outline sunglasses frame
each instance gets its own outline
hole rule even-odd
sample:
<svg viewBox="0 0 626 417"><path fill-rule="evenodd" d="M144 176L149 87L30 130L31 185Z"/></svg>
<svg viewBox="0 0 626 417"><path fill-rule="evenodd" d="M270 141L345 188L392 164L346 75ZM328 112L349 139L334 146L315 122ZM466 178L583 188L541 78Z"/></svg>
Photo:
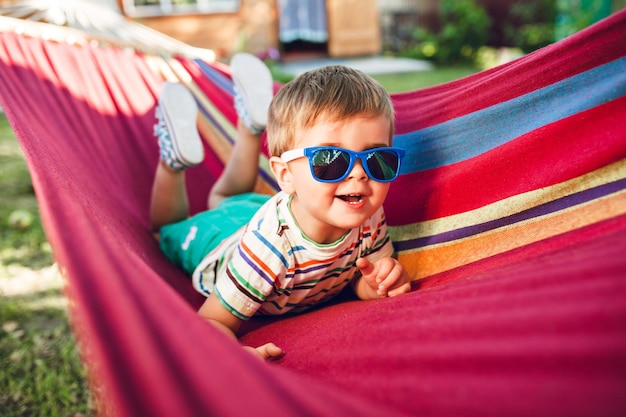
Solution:
<svg viewBox="0 0 626 417"><path fill-rule="evenodd" d="M354 167L357 159L360 159L363 167L369 178L374 181L385 183L394 181L399 175L402 159L405 154L405 149L394 147L388 147L374 148L359 152L339 147L327 146L319 146L317 147L298 148L284 152L280 157L286 163L302 157L307 157L312 176L316 181L326 183L333 183L342 181L348 176ZM312 158L317 151L328 150L344 152L349 155L349 163L345 173L340 178L329 180L318 178L315 174L313 162ZM398 166L395 174L392 179L384 180L374 178L370 171L367 161L367 156L380 151L385 151L395 153L398 158Z"/></svg>

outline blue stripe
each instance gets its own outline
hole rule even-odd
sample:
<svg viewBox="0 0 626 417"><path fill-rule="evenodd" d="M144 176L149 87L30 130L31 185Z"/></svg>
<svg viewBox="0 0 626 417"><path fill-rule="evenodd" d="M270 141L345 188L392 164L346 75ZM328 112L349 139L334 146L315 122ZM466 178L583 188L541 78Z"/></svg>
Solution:
<svg viewBox="0 0 626 417"><path fill-rule="evenodd" d="M255 230L253 233L257 238L258 239L278 258L279 258L283 265L287 268L288 266L288 260L283 256L282 252L272 245L259 231Z"/></svg>
<svg viewBox="0 0 626 417"><path fill-rule="evenodd" d="M395 136L394 145L408 150L401 168L401 174L405 174L444 166L460 162L479 155L536 129L626 95L626 58L621 58L522 96L428 128Z"/></svg>
<svg viewBox="0 0 626 417"><path fill-rule="evenodd" d="M295 270L296 275L297 274L307 274L315 271L324 270L328 268L333 263L326 263L322 264L318 264L313 266L308 267L304 269L299 268Z"/></svg>
<svg viewBox="0 0 626 417"><path fill-rule="evenodd" d="M306 250L306 247L301 245L297 245L299 246L293 246L289 249L288 253L289 255L293 255L296 252Z"/></svg>
<svg viewBox="0 0 626 417"><path fill-rule="evenodd" d="M208 110L199 103L198 103L201 113L210 121L211 125L217 129L224 138L232 145L234 144L234 140L226 131L208 111ZM279 189L278 183L276 181L274 176L270 173L259 167L259 175L267 185L275 190Z"/></svg>
<svg viewBox="0 0 626 417"><path fill-rule="evenodd" d="M198 103L200 110L205 117L210 121L212 126L216 128L227 141L232 145L234 144L234 140L217 121L200 103ZM259 175L262 179L268 186L274 190L279 190L278 184L273 174L267 171L266 172L261 166L259 169Z"/></svg>
<svg viewBox="0 0 626 417"><path fill-rule="evenodd" d="M232 95L234 95L233 83L232 80L205 62L199 59L192 60L198 65L202 72L216 84L224 90L228 92Z"/></svg>
<svg viewBox="0 0 626 417"><path fill-rule="evenodd" d="M223 137L225 137L231 145L235 142L234 141L232 137L230 137L223 127L223 126L219 124L215 118L209 112L199 101L198 105L202 114L211 122L211 125L217 129Z"/></svg>

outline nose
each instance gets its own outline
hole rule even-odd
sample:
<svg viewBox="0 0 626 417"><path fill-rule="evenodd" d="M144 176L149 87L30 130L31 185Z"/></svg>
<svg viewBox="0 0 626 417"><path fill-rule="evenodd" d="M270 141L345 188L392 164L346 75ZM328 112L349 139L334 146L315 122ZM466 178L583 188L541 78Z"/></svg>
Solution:
<svg viewBox="0 0 626 417"><path fill-rule="evenodd" d="M370 178L369 177L363 166L363 162L360 158L355 161L354 165L347 178L348 179L366 180Z"/></svg>

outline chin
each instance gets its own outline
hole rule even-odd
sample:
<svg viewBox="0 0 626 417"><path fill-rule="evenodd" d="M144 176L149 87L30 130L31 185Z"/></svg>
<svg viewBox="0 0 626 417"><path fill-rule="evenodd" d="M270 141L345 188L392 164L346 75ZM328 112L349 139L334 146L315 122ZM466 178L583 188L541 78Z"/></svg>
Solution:
<svg viewBox="0 0 626 417"><path fill-rule="evenodd" d="M339 229L343 229L347 231L347 230L357 228L361 226L367 219L369 217L365 217L359 216L358 218L354 218L351 216L338 216L335 221L334 226Z"/></svg>

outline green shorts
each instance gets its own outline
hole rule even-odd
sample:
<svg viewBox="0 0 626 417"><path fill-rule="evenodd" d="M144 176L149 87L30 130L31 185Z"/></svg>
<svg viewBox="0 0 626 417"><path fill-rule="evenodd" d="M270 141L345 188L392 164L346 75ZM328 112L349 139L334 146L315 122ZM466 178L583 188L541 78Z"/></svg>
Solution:
<svg viewBox="0 0 626 417"><path fill-rule="evenodd" d="M160 246L165 255L172 261L191 275L197 266L209 252L216 248L223 239L227 238L247 224L262 205L269 200L271 196L253 193L247 193L227 198L221 201L216 208L197 214L185 220L163 226L160 231Z"/></svg>

